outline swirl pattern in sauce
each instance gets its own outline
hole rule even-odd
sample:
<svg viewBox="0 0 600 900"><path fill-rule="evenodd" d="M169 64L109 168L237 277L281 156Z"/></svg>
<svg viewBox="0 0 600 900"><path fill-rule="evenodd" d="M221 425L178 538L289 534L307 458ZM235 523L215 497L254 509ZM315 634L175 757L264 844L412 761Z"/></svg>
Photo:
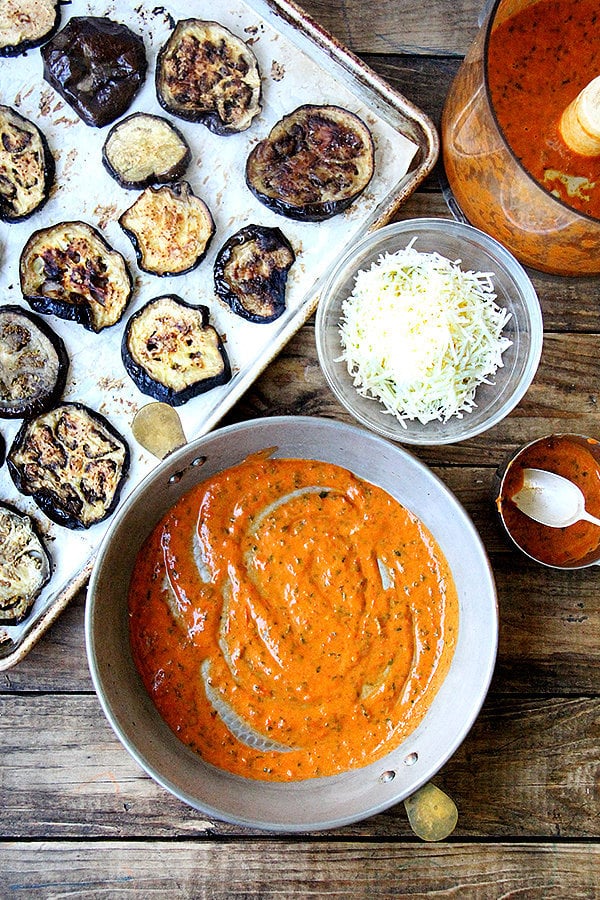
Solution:
<svg viewBox="0 0 600 900"><path fill-rule="evenodd" d="M366 765L395 748L421 721L448 669L454 649L458 625L458 598L449 568L433 537L420 521L383 490L334 465L322 462L254 456L198 485L183 497L156 527L137 558L129 595L131 647L136 664L158 711L177 735L208 762L237 774L264 780L290 781L333 774Z"/></svg>

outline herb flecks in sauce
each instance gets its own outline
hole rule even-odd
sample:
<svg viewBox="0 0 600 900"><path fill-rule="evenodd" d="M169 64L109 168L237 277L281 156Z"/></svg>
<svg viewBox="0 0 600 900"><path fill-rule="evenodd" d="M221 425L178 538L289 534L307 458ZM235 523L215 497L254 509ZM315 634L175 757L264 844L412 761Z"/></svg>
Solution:
<svg viewBox="0 0 600 900"><path fill-rule="evenodd" d="M490 35L487 72L492 103L499 124L513 152L537 182L573 208L596 218L600 218L600 157L587 157L570 151L560 134L559 123L565 109L600 71L600 19L597 0L539 0L502 22ZM585 186L585 190L572 190L576 185Z"/></svg>
<svg viewBox="0 0 600 900"><path fill-rule="evenodd" d="M211 478L183 497L158 525L139 554L130 587L130 619L132 654L156 707L176 734L211 764L256 779L287 781L332 774L365 765L395 748L422 719L448 669L457 637L458 603L454 582L438 545L422 523L384 491L331 464L312 461L252 458Z"/></svg>

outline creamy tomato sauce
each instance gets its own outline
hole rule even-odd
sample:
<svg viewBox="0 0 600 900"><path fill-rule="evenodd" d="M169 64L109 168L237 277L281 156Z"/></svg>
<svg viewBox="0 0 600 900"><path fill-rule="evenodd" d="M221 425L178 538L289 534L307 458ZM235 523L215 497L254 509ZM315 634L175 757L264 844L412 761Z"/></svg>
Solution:
<svg viewBox="0 0 600 900"><path fill-rule="evenodd" d="M396 747L423 717L447 671L455 646L458 624L458 601L453 579L438 545L423 524L387 493L335 465L313 461L256 457L206 480L182 498L159 523L140 552L131 581L129 600L132 653L145 685L161 715L180 739L217 767L252 778L282 781L329 775L368 764Z"/></svg>
<svg viewBox="0 0 600 900"><path fill-rule="evenodd" d="M523 485L523 469L531 467L550 471L563 476L577 484L584 493L586 510L596 517L600 517L600 468L598 443L592 440L562 435L554 435L540 441L525 449L511 464L504 480L502 495L499 499L500 507L507 528L518 545L538 560L554 566L568 566L575 565L593 555L600 555L600 526L583 520L562 528L549 527L535 521L519 510L512 499Z"/></svg>
<svg viewBox="0 0 600 900"><path fill-rule="evenodd" d="M571 152L560 135L559 124L562 113L592 79L600 74L600 12L598 0L541 0L507 19L490 33L487 63L487 72L491 101L499 124L509 145L524 167L541 185L573 208L600 219L600 157L587 157Z"/></svg>

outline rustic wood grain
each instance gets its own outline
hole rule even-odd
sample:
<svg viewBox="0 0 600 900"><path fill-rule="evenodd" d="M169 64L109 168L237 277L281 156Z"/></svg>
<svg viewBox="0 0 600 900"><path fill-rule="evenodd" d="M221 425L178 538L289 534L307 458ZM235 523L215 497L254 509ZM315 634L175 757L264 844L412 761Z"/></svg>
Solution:
<svg viewBox="0 0 600 900"><path fill-rule="evenodd" d="M559 846L553 843L490 847L460 843L429 845L385 841L374 845L347 841L332 843L322 841L300 844L283 840L267 844L257 840L234 844L212 841L177 841L161 846L151 842L131 843L121 840L106 846L81 842L52 844L40 842L24 845L8 843L1 847L0 872L7 895L41 898L108 897L112 899L147 897L225 900L280 900L284 898L396 898L467 897L483 899L517 897L538 900L590 900L599 897L596 872L600 862L598 848L582 844Z"/></svg>
<svg viewBox="0 0 600 900"><path fill-rule="evenodd" d="M0 757L2 764L0 832L5 838L85 836L102 838L151 835L155 837L186 834L245 834L246 830L211 821L171 796L146 776L120 745L102 714L95 695L22 695L0 696L0 720L10 720L13 727L0 729ZM490 696L464 743L433 780L453 796L460 812L456 836L484 836L498 838L600 836L596 775L600 725L600 697L529 697ZM411 835L401 803L384 813L334 833L367 836Z"/></svg>
<svg viewBox="0 0 600 900"><path fill-rule="evenodd" d="M478 20L486 0L457 0L453 3L429 2L426 7L411 0L397 0L392 4L388 2L366 3L361 0L339 0L335 4L324 0L304 0L302 7L324 27L357 53L398 54L427 54L464 55L478 30Z"/></svg>

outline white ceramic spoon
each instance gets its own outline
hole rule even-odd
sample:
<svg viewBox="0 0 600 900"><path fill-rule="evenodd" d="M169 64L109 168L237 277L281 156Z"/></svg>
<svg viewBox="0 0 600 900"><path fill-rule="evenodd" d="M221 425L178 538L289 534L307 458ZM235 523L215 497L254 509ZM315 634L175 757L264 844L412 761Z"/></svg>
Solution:
<svg viewBox="0 0 600 900"><path fill-rule="evenodd" d="M520 511L539 523L556 528L569 526L580 520L585 520L600 526L600 519L593 516L585 510L585 498L580 488L570 480L552 472L535 468L523 468L524 484L511 498Z"/></svg>

